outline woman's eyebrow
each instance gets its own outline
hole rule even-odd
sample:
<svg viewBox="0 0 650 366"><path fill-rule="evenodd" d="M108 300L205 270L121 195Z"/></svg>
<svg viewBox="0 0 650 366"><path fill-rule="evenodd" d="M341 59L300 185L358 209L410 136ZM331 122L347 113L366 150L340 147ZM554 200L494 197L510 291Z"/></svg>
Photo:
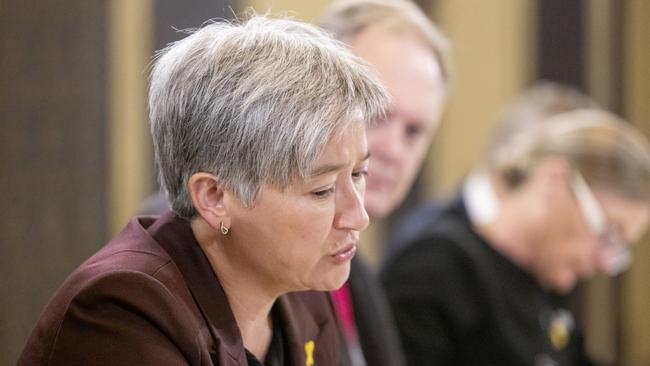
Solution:
<svg viewBox="0 0 650 366"><path fill-rule="evenodd" d="M315 168L309 176L314 177L322 175L343 169L345 166L345 164L325 164ZM370 152L368 151L360 158L359 158L358 162L367 161L370 157Z"/></svg>

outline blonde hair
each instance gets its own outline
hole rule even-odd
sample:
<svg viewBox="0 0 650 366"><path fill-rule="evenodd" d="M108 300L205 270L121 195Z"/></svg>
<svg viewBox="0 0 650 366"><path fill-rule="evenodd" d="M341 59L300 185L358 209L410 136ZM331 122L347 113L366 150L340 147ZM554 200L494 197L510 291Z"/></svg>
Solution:
<svg viewBox="0 0 650 366"><path fill-rule="evenodd" d="M650 145L645 137L629 123L611 113L596 109L582 109L556 115L513 139L505 148L507 152L502 160L493 168L503 176L511 187L515 187L526 179L538 162L547 157L554 156L565 158L573 169L577 170L590 184L632 199L650 200Z"/></svg>
<svg viewBox="0 0 650 366"><path fill-rule="evenodd" d="M334 37L345 42L349 42L357 35L369 26L379 26L397 33L410 32L424 42L432 51L438 62L446 85L448 86L450 81L452 72L449 51L449 43L447 39L429 19L415 3L405 0L340 0L334 2L325 13L320 23L321 27L332 33Z"/></svg>
<svg viewBox="0 0 650 366"><path fill-rule="evenodd" d="M501 147L508 144L510 139L536 126L555 115L578 109L598 108L597 104L587 95L571 87L554 82L546 81L538 81L516 97L502 113L488 146L485 155L490 165L494 159L498 159Z"/></svg>

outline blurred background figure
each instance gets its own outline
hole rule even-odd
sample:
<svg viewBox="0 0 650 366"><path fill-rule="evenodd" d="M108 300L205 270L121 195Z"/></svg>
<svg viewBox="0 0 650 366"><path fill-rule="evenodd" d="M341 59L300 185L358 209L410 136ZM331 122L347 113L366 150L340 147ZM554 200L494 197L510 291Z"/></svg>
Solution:
<svg viewBox="0 0 650 366"><path fill-rule="evenodd" d="M599 271L614 275L625 269L629 260L629 245L638 241L647 229L650 212L650 147L642 135L628 123L609 113L595 109L583 109L557 114L562 111L590 104L588 99L547 84L528 94L505 120L485 158L484 164L466 179L459 197L433 214L395 255L388 260L382 277L394 312L409 364L472 365L592 365L585 353L581 331L564 298L581 280L590 278Z"/></svg>
<svg viewBox="0 0 650 366"><path fill-rule="evenodd" d="M306 21L318 22L331 0L182 0L119 0L97 1L69 0L64 8L53 2L3 0L0 15L0 135L0 242L0 364L13 365L46 300L68 273L122 228L147 197L157 190L148 137L146 102L146 74L152 52L185 35L176 31L201 24L208 17L230 18L250 6L260 12L286 13ZM453 42L454 75L443 123L434 136L432 147L407 199L384 220L376 220L362 236L361 253L370 265L380 262L387 237L410 207L431 197L440 198L454 192L460 180L479 160L502 107L534 80L546 79L565 83L588 93L602 106L623 116L650 135L650 85L646 78L650 57L650 3L645 1L530 1L508 0L489 2L454 0L414 0ZM650 365L650 317L645 316L650 305L650 244L638 246L632 268L614 280L600 277L586 285L584 308L587 342L592 353L605 360L619 360L622 366Z"/></svg>

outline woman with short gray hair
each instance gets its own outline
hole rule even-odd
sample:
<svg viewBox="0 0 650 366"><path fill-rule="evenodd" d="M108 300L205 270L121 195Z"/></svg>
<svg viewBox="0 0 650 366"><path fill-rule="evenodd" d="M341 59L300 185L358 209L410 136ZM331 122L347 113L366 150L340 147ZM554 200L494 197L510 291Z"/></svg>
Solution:
<svg viewBox="0 0 650 366"><path fill-rule="evenodd" d="M317 28L294 21L254 16L243 22L213 22L159 52L151 73L149 100L151 128L160 180L173 209L159 217L135 217L123 232L82 265L63 284L48 305L22 355L18 365L119 364L212 365L332 365L338 363L338 335L335 317L325 293L315 292L337 289L347 278L359 235L369 222L362 203L369 154L365 136L365 122L384 113L386 94L365 68L339 44Z"/></svg>

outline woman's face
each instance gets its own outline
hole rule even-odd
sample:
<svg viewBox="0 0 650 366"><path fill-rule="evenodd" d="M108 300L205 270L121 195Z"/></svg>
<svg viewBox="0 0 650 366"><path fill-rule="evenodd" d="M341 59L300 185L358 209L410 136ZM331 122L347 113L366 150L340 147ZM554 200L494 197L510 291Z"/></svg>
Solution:
<svg viewBox="0 0 650 366"><path fill-rule="evenodd" d="M341 286L349 276L350 262L356 251L360 231L367 227L369 219L363 205L363 200L368 163L368 151L364 126L360 123L347 129L327 143L309 179L297 181L283 191L269 185L263 185L252 208L243 207L240 202L233 198L229 199L228 205L231 218L231 228L228 245L232 246L231 260L243 277L263 284L265 289L282 292L310 289L323 290L334 290Z"/></svg>
<svg viewBox="0 0 650 366"><path fill-rule="evenodd" d="M597 272L610 272L612 261L617 253L616 244L626 246L639 240L646 230L650 216L650 207L647 202L630 200L604 190L587 188L595 199L596 209L601 212L606 230L597 232L589 222L589 214L585 212L584 204L570 185L565 194L560 196L551 204L556 207L547 227L547 234L537 253L538 272L546 286L560 293L564 293L573 289L579 280L589 278Z"/></svg>

